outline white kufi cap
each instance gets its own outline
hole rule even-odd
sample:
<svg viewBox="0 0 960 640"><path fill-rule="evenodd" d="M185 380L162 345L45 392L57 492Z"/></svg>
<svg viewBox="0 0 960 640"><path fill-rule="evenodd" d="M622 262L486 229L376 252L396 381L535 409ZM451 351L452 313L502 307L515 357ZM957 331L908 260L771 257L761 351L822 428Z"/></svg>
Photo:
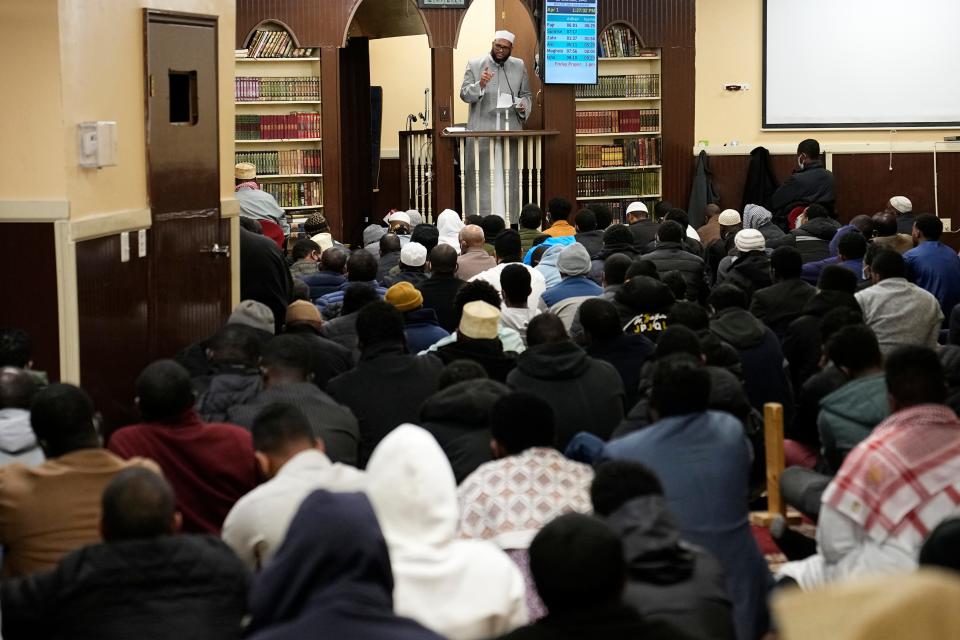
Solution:
<svg viewBox="0 0 960 640"><path fill-rule="evenodd" d="M501 40L506 40L513 44L515 40L515 35L511 32L504 30L495 31L494 40L503 39Z"/></svg>

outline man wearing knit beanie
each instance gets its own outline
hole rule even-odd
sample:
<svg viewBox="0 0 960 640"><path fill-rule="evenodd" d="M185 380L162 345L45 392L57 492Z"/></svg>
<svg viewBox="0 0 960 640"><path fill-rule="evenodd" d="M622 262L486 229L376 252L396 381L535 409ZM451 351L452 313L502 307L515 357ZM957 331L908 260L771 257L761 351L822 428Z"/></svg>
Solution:
<svg viewBox="0 0 960 640"><path fill-rule="evenodd" d="M395 307L403 316L408 352L413 353L419 353L441 339L451 334L441 327L434 309L423 307L423 296L410 282L402 281L395 284L388 289L385 296L385 301Z"/></svg>
<svg viewBox="0 0 960 640"><path fill-rule="evenodd" d="M585 300L603 294L602 288L589 277L591 266L591 258L586 248L579 243L574 243L562 249L558 257L557 266L561 276L561 283L547 289L541 297L540 307L541 311L549 311L560 317L565 327L569 331L580 304Z"/></svg>

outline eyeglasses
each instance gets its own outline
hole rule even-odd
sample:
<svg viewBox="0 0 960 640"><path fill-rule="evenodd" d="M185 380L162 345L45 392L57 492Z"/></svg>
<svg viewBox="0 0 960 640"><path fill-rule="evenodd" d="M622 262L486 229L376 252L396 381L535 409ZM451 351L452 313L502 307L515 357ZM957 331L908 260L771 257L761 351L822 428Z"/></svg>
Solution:
<svg viewBox="0 0 960 640"><path fill-rule="evenodd" d="M494 43L493 48L497 50L512 50L512 45L502 45Z"/></svg>

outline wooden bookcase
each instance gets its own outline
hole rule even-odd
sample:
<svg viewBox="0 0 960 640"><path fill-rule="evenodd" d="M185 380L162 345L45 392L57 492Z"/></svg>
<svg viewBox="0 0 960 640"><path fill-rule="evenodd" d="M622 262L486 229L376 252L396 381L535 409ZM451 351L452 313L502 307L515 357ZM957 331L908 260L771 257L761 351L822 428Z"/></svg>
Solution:
<svg viewBox="0 0 960 640"><path fill-rule="evenodd" d="M320 80L320 59L316 49L295 57L253 57L260 32L276 33L273 46L261 47L260 53L276 56L283 45L283 33L292 44L294 38L278 24L266 23L258 28L245 44L246 49L237 49L235 59L235 92L235 162L253 162L257 167L257 180L262 189L272 193L286 213L294 231L311 213L323 209L322 138ZM274 95L256 90L258 84L265 87L271 78ZM251 116L258 118L261 136L257 134L258 125ZM266 94L267 98L253 98L257 93ZM285 122L277 116L288 116Z"/></svg>
<svg viewBox="0 0 960 640"><path fill-rule="evenodd" d="M654 203L661 198L663 184L662 167L662 113L661 50L646 48L637 34L626 23L614 22L598 38L598 85L578 85L576 92L577 130L577 199L581 206L595 201L609 205L616 219L621 220L627 203L637 200L645 201L651 210Z"/></svg>

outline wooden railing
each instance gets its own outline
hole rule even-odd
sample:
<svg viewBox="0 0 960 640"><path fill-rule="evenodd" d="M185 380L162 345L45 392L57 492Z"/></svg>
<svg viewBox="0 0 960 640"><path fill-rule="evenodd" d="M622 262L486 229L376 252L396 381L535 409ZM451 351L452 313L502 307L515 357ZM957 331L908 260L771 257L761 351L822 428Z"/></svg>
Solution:
<svg viewBox="0 0 960 640"><path fill-rule="evenodd" d="M465 216L477 213L501 215L508 225L517 221L521 206L531 202L543 205L543 139L560 132L539 130L519 131L494 131L484 132L447 129L441 134L454 145L454 153L458 170L455 178L459 188L460 213Z"/></svg>

